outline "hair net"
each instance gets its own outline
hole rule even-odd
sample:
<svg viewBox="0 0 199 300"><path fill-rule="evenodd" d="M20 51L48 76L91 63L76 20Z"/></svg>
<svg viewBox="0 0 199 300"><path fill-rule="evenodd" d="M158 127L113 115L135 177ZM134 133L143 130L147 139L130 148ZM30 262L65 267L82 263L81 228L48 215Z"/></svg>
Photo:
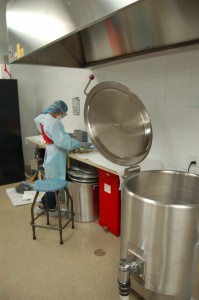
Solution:
<svg viewBox="0 0 199 300"><path fill-rule="evenodd" d="M57 100L55 101L45 109L41 112L44 114L50 113L59 114L66 113L68 110L68 108L65 102L61 100Z"/></svg>

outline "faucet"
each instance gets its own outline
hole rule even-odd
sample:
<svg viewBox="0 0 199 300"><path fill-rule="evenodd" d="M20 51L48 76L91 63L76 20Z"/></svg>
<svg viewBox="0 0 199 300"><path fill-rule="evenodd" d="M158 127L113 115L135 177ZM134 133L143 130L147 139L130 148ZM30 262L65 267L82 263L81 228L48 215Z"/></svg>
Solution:
<svg viewBox="0 0 199 300"><path fill-rule="evenodd" d="M124 297L129 295L130 293L131 286L130 281L130 275L132 274L136 274L140 277L142 276L141 271L142 271L141 262L138 260L129 262L124 260L121 260L118 267L119 271L119 275L118 282L119 291L120 295Z"/></svg>

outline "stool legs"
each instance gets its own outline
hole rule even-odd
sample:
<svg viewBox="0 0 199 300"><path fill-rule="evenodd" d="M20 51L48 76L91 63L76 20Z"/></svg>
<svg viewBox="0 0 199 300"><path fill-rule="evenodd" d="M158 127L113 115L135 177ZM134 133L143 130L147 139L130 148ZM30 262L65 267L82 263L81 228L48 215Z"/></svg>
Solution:
<svg viewBox="0 0 199 300"><path fill-rule="evenodd" d="M72 229L76 228L74 226L74 217L75 215L73 209L73 200L67 188L63 189L65 190L67 197L67 204L71 203L70 204L71 216Z"/></svg>
<svg viewBox="0 0 199 300"><path fill-rule="evenodd" d="M36 240L36 236L35 229L37 227L50 229L59 230L60 240L60 244L63 244L63 240L62 231L71 221L72 229L76 228L74 226L74 214L75 216L73 209L73 200L67 188L64 188L65 193L67 197L67 205L70 211L67 210L64 214L68 216L68 219L64 226L63 224L62 226L62 213L58 196L58 191L54 192L55 196L58 216L58 227L50 226L49 213L49 211L55 211L48 208L48 197L46 192L45 197L45 202L46 208L40 215L34 216L34 209L39 193L39 191L36 192L33 202L31 206L31 223L33 235L33 240ZM46 211L47 219L47 226L35 224L35 220L45 213Z"/></svg>
<svg viewBox="0 0 199 300"><path fill-rule="evenodd" d="M37 191L34 198L33 202L31 206L31 222L33 234L33 240L36 240L35 229L35 225L34 227L35 223L34 212L34 208L39 192L40 191Z"/></svg>
<svg viewBox="0 0 199 300"><path fill-rule="evenodd" d="M62 231L62 227L63 229L62 224L62 219L61 214L60 205L58 197L58 193L56 192L55 191L55 196L57 208L58 213L59 227L60 240L60 244L63 244Z"/></svg>
<svg viewBox="0 0 199 300"><path fill-rule="evenodd" d="M50 225L49 217L49 213L48 200L48 196L46 192L45 195L45 204L46 208L47 220L47 225Z"/></svg>

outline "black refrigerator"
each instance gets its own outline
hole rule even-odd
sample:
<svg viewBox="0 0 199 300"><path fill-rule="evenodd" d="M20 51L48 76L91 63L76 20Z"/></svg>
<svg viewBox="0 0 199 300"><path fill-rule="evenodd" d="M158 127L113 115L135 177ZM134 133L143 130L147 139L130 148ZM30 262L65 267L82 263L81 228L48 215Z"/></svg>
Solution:
<svg viewBox="0 0 199 300"><path fill-rule="evenodd" d="M20 119L19 108L18 93L18 89L17 80L7 79L0 79L0 185L18 182L25 180L24 164L21 135Z"/></svg>

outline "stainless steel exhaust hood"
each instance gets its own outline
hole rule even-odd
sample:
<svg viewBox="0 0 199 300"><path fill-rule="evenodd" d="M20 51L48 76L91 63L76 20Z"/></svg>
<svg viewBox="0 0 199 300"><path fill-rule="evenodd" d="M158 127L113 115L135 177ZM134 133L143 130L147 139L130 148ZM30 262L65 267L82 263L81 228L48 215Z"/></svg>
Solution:
<svg viewBox="0 0 199 300"><path fill-rule="evenodd" d="M9 57L10 63L31 64L82 68L113 60L130 57L136 57L147 54L189 45L199 45L199 0L133 0L86 0L82 1L76 0L10 0L7 6L7 22L9 46Z"/></svg>

